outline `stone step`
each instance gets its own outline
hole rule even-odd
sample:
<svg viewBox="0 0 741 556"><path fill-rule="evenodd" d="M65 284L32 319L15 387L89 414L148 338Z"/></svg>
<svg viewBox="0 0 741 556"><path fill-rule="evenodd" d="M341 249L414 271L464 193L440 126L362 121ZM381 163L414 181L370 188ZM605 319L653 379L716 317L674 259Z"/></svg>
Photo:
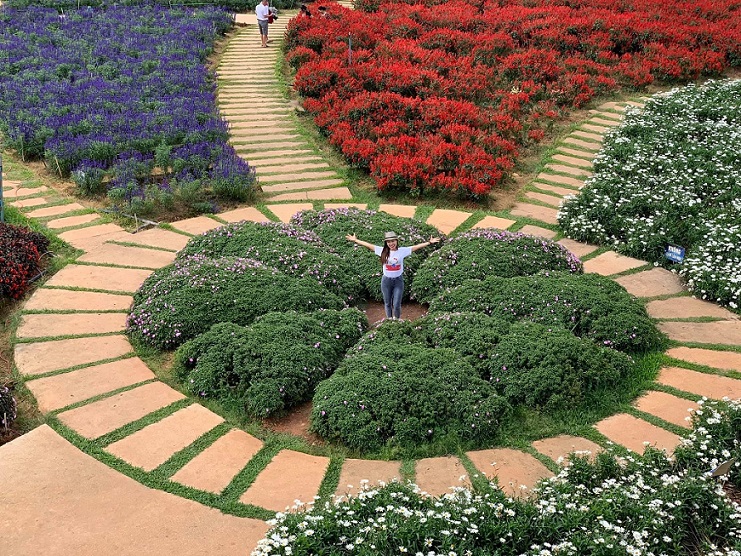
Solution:
<svg viewBox="0 0 741 556"><path fill-rule="evenodd" d="M222 418L198 404L192 404L108 446L106 451L134 466L149 471L153 470L165 462L173 455L186 447L224 421Z"/></svg>
<svg viewBox="0 0 741 556"><path fill-rule="evenodd" d="M623 413L612 416L597 423L595 427L599 432L615 443L623 446L642 455L647 445L653 446L660 450L664 450L670 455L680 443L680 437L675 434L628 414Z"/></svg>
<svg viewBox="0 0 741 556"><path fill-rule="evenodd" d="M175 256L175 252L164 251L145 248L126 246L108 243L96 249L85 254L77 259L80 262L116 265L146 269L159 269L173 262Z"/></svg>
<svg viewBox="0 0 741 556"><path fill-rule="evenodd" d="M173 222L170 225L175 229L193 235L199 235L203 233L217 228L223 226L223 224L212 218L204 216L201 216Z"/></svg>
<svg viewBox="0 0 741 556"><path fill-rule="evenodd" d="M416 212L416 206L410 205L382 204L379 206L379 210L393 215L405 218L413 218Z"/></svg>
<svg viewBox="0 0 741 556"><path fill-rule="evenodd" d="M542 479L553 476L553 473L531 454L507 448L473 451L466 454L479 471L491 480L497 479L499 488L509 496L517 496L528 495L534 486Z"/></svg>
<svg viewBox="0 0 741 556"><path fill-rule="evenodd" d="M610 128L605 126L596 125L591 123L586 123L581 126L582 129L589 132L593 132L597 134L603 134L607 132Z"/></svg>
<svg viewBox="0 0 741 556"><path fill-rule="evenodd" d="M443 233L448 234L457 228L471 216L471 213L456 210L442 209L435 209L428 218L426 223L435 227Z"/></svg>
<svg viewBox="0 0 741 556"><path fill-rule="evenodd" d="M68 287L104 290L108 291L132 293L136 291L147 277L152 273L148 270L108 267L104 266L81 265L73 263L66 266L55 274L45 285L49 287Z"/></svg>
<svg viewBox="0 0 741 556"><path fill-rule="evenodd" d="M121 227L115 224L100 224L67 231L59 234L60 238L76 247L83 249L88 246L94 243L101 243L109 239L118 239L128 234Z"/></svg>
<svg viewBox="0 0 741 556"><path fill-rule="evenodd" d="M36 207L46 205L52 202L43 197L35 197L37 198L32 198L20 200L13 200L7 201L7 204L15 208L20 209Z"/></svg>
<svg viewBox="0 0 741 556"><path fill-rule="evenodd" d="M579 137L570 137L565 138L563 142L564 145L571 145L584 148L584 149L592 151L599 151L602 147L601 143L599 142L587 140Z"/></svg>
<svg viewBox="0 0 741 556"><path fill-rule="evenodd" d="M519 202L510 211L512 215L530 218L550 224L557 224L557 209L545 206Z"/></svg>
<svg viewBox="0 0 741 556"><path fill-rule="evenodd" d="M251 133L247 130L241 130L237 133L233 134L234 143L256 143L266 148L270 148L271 144L289 141L298 142L302 140L300 136L293 133L266 133L265 129L260 129L255 134ZM241 133L243 132L248 132L245 134Z"/></svg>
<svg viewBox="0 0 741 556"><path fill-rule="evenodd" d="M286 193L270 197L274 201L288 201L311 200L350 200L353 198L351 193L347 187L335 187L335 188L311 190L303 192Z"/></svg>
<svg viewBox="0 0 741 556"><path fill-rule="evenodd" d="M268 222L269 220L267 217L254 207L246 207L237 209L221 213L217 217L228 222L237 222L245 220L256 222Z"/></svg>
<svg viewBox="0 0 741 556"><path fill-rule="evenodd" d="M97 401L57 414L59 420L82 436L89 439L96 439L169 405L185 398L184 395L161 382L155 381Z"/></svg>
<svg viewBox="0 0 741 556"><path fill-rule="evenodd" d="M582 258L598 249L598 246L593 245L579 242L568 238L561 238L558 242L575 255L580 258Z"/></svg>
<svg viewBox="0 0 741 556"><path fill-rule="evenodd" d="M67 204L57 205L51 207L41 208L27 212L26 215L31 218L45 218L53 216L58 216L80 210L84 210L85 207L77 203L71 203Z"/></svg>
<svg viewBox="0 0 741 556"><path fill-rule="evenodd" d="M337 488L335 492L335 496L356 496L364 485L374 489L380 484L386 484L394 481L401 482L400 462L392 461L346 459L343 464Z"/></svg>
<svg viewBox="0 0 741 556"><path fill-rule="evenodd" d="M47 313L41 314L28 314L22 315L16 334L17 338L25 339L93 334L101 334L124 331L126 324L126 313L75 313L71 314Z"/></svg>
<svg viewBox="0 0 741 556"><path fill-rule="evenodd" d="M549 174L544 172L538 175L536 179L565 186L570 187L575 189L574 193L578 193L578 191L584 184L584 179L577 178L553 174Z"/></svg>
<svg viewBox="0 0 741 556"><path fill-rule="evenodd" d="M531 200L535 200L553 207L557 208L561 204L562 197L548 194L531 191L526 191L524 195L527 199Z"/></svg>
<svg viewBox="0 0 741 556"><path fill-rule="evenodd" d="M36 375L119 357L132 353L132 348L125 336L121 335L68 339L31 343L19 343L14 346L14 360L20 374L25 376Z"/></svg>
<svg viewBox="0 0 741 556"><path fill-rule="evenodd" d="M586 131L580 131L578 130L571 133L569 137L571 138L580 140L592 143L596 143L601 145L603 142L603 138L602 134L593 133Z"/></svg>
<svg viewBox="0 0 741 556"><path fill-rule="evenodd" d="M337 209L356 208L360 210L367 210L367 204L363 203L325 203L323 205L325 210L333 209Z"/></svg>
<svg viewBox="0 0 741 556"><path fill-rule="evenodd" d="M560 173L583 180L591 176L592 175L589 170L563 164L554 163L550 163L544 167L544 172L553 172Z"/></svg>
<svg viewBox="0 0 741 556"><path fill-rule="evenodd" d="M237 429L232 429L199 454L172 476L170 480L201 490L217 494L224 490L236 475L262 447L264 443L245 432Z"/></svg>
<svg viewBox="0 0 741 556"><path fill-rule="evenodd" d="M710 317L726 319L731 319L735 317L734 313L724 308L712 303L691 297L675 297L670 299L652 301L648 303L646 307L649 314L654 318L660 319L681 318L689 318Z"/></svg>
<svg viewBox="0 0 741 556"><path fill-rule="evenodd" d="M260 156L271 151L279 149L287 149L291 148L304 149L308 146L304 141L282 141L280 142L252 142L242 145L238 144L234 144L235 151L243 158L245 158L256 153L260 154Z"/></svg>
<svg viewBox="0 0 741 556"><path fill-rule="evenodd" d="M18 186L13 188L13 193L10 195L5 195L5 200L8 201L41 194L48 191L48 188L45 186L31 187Z"/></svg>
<svg viewBox="0 0 741 556"><path fill-rule="evenodd" d="M660 371L657 381L661 384L675 388L682 391L719 400L725 397L732 399L741 399L741 380L723 376L695 371L677 367L664 367Z"/></svg>
<svg viewBox="0 0 741 556"><path fill-rule="evenodd" d="M660 330L666 334L672 340L689 343L711 344L732 345L737 346L741 345L741 321L735 320L730 321L700 322L661 322L658 326Z"/></svg>
<svg viewBox="0 0 741 556"><path fill-rule="evenodd" d="M485 216L471 228L490 228L502 230L506 230L517 222L514 220L493 216Z"/></svg>
<svg viewBox="0 0 741 556"><path fill-rule="evenodd" d="M24 306L24 311L64 311L68 310L85 311L127 311L131 305L133 297L129 295L123 295L71 290L41 288L36 290Z"/></svg>
<svg viewBox="0 0 741 556"><path fill-rule="evenodd" d="M267 207L281 222L288 223L293 215L304 210L312 210L314 206L310 203L290 203L292 204L269 205Z"/></svg>
<svg viewBox="0 0 741 556"><path fill-rule="evenodd" d="M563 146L559 146L558 149L559 153L573 157L577 159L582 159L590 163L590 168L592 167L592 163L595 157L594 153L578 149L571 148Z"/></svg>
<svg viewBox="0 0 741 556"><path fill-rule="evenodd" d="M26 381L26 385L36 398L41 412L46 413L89 399L93 397L156 378L140 358L135 357L88 367L74 371Z"/></svg>
<svg viewBox="0 0 741 556"><path fill-rule="evenodd" d="M605 128L613 128L618 126L622 123L622 119L607 119L604 114L602 114L590 119L590 123Z"/></svg>
<svg viewBox="0 0 741 556"><path fill-rule="evenodd" d="M517 231L527 235L549 239L553 239L557 234L555 231L537 226L531 225L525 225Z"/></svg>
<svg viewBox="0 0 741 556"><path fill-rule="evenodd" d="M54 219L47 222L46 223L47 228L56 229L71 228L91 223L101 219L97 214L83 214L85 215L72 216Z"/></svg>
<svg viewBox="0 0 741 556"><path fill-rule="evenodd" d="M648 264L647 262L622 255L612 251L607 251L584 263L584 272L592 272L605 276L609 276L630 270Z"/></svg>
<svg viewBox="0 0 741 556"><path fill-rule="evenodd" d="M567 155L563 154L556 154L552 156L552 160L576 167L585 169L590 170L592 169L592 165L591 161L581 158Z"/></svg>
<svg viewBox="0 0 741 556"><path fill-rule="evenodd" d="M699 348L691 348L683 346L669 349L665 352L667 356L697 364L719 369L741 371L741 353Z"/></svg>
<svg viewBox="0 0 741 556"><path fill-rule="evenodd" d="M282 156L258 158L254 158L250 161L250 165L255 167L274 166L281 164L285 164L289 162L297 164L326 164L325 161L313 154L309 153L305 156L300 156L290 157Z"/></svg>
<svg viewBox="0 0 741 556"><path fill-rule="evenodd" d="M686 428L690 428L690 421L691 411L695 411L700 407L697 403L662 392L654 391L650 391L638 398L633 405L639 410L649 414L653 415L678 426Z"/></svg>
<svg viewBox="0 0 741 556"><path fill-rule="evenodd" d="M565 187L561 187L537 181L531 183L532 186L538 189L552 192L556 194L560 199L568 195L579 195L579 190L574 189Z"/></svg>
<svg viewBox="0 0 741 556"><path fill-rule="evenodd" d="M153 228L128 235L120 240L123 242L146 246L171 251L179 251L187 244L190 239L189 237L175 232L159 228Z"/></svg>
<svg viewBox="0 0 741 556"><path fill-rule="evenodd" d="M631 294L635 296L644 298L667 295L673 295L685 291L683 280L676 274L662 268L652 268L652 269L621 277L614 280L621 285Z"/></svg>
<svg viewBox="0 0 741 556"><path fill-rule="evenodd" d="M283 172L300 172L309 170L326 169L330 168L326 162L322 161L301 163L273 165L265 164L258 164L253 161L252 165L256 167L261 175Z"/></svg>
<svg viewBox="0 0 741 556"><path fill-rule="evenodd" d="M312 183L320 183L319 187L325 187L329 185L339 185L342 181L333 170L325 171L307 172L299 172L284 174L272 174L264 175L259 167L257 173L262 188L264 192L268 192L273 184L300 183L295 180L301 180L301 183L307 184L303 187L296 187L292 189L302 189L312 187ZM325 183L327 178L335 178L338 182Z"/></svg>
<svg viewBox="0 0 741 556"><path fill-rule="evenodd" d="M466 469L458 458L450 456L444 457L427 458L421 459L416 462L416 473L415 482L422 492L432 496L438 496L451 493L453 487L466 487L470 488L471 484Z"/></svg>
<svg viewBox="0 0 741 556"><path fill-rule="evenodd" d="M254 482L241 497L240 502L257 506L276 511L283 511L293 506L296 500L305 503L313 502L330 462L329 458L314 456L291 450L281 450L271 461L267 466L257 477Z"/></svg>
<svg viewBox="0 0 741 556"><path fill-rule="evenodd" d="M579 456L588 456L593 459L599 453L603 451L602 447L595 443L584 438L568 435L561 435L544 439L533 442L532 445L537 451L546 456L558 464L563 464L569 461L569 457L572 453Z"/></svg>
<svg viewBox="0 0 741 556"><path fill-rule="evenodd" d="M274 193L286 191L293 191L312 188L320 188L337 185L344 183L344 180L340 179L320 179L316 180L312 180L293 182L286 182L274 185L261 186L264 193Z"/></svg>

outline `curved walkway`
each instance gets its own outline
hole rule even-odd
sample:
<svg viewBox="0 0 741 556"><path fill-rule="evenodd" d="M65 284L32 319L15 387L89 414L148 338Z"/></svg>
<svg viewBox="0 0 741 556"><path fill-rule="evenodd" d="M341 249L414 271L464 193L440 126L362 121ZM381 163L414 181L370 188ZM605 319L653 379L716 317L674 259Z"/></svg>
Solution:
<svg viewBox="0 0 741 556"><path fill-rule="evenodd" d="M8 202L53 230L85 253L50 279L26 301L16 333L15 364L50 422L0 448L0 538L8 554L246 554L264 534L271 513L321 494L342 494L356 489L361 482L413 477L423 490L436 495L465 483L472 472L498 478L501 487L512 494L552 473L555 461L575 450L598 450L609 441L641 453L648 443L671 451L679 442L688 412L699 396L741 398L741 352L741 324L737 316L715 305L689 297L676 275L642 261L562 238L560 242L585 260L585 270L609 276L647 303L648 310L666 334L681 345L666 352L676 364L662 369L654 387L628 411L596 423L590 439L564 436L536 441L527 450L499 449L472 451L461 457L427 458L402 466L401 462L332 459L286 449L277 451L255 437L224 422L222 418L159 381L143 361L137 357L123 332L132 294L153 270L169 264L192 236L235 220L287 220L298 210L338 205L299 203L270 204L264 211L249 206L213 216L203 216L132 234L50 190L25 188L22 182L5 181ZM498 227L557 239L556 208L562 196L575 193L591 171L591 162L606 130L619 122L625 104L607 103L561 142L542 173L526 187L521 199L508 214L480 216L464 211L441 209L421 211L427 221L448 235L474 227ZM230 44L225 57L237 63L241 46L251 49L258 42L254 28L247 26ZM316 168L284 170L288 175L282 183L305 183ZM379 210L414 218L417 207L381 204ZM224 87L238 102L243 93ZM286 147L293 163L296 146ZM270 116L272 126L286 123ZM244 110L246 123L254 111Z"/></svg>

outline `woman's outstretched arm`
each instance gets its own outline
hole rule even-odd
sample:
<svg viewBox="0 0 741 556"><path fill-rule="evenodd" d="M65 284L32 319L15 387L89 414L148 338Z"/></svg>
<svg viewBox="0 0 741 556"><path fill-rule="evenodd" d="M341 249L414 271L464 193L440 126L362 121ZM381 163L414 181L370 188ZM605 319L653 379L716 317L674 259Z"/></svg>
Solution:
<svg viewBox="0 0 741 556"><path fill-rule="evenodd" d="M421 243L413 246L412 245L411 249L413 252L417 250L421 249L430 245L438 243L441 239L438 237L431 237L428 242Z"/></svg>
<svg viewBox="0 0 741 556"><path fill-rule="evenodd" d="M360 240L353 234L345 236L347 240L357 244L358 245L365 247L371 250L375 250L375 246L373 244Z"/></svg>

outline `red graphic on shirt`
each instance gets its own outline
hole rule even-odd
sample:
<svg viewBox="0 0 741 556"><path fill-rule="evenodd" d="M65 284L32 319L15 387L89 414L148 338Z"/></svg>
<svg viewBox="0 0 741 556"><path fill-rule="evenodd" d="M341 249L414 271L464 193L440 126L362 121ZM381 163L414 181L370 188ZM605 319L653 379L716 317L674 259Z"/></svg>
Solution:
<svg viewBox="0 0 741 556"><path fill-rule="evenodd" d="M385 266L386 272L393 272L401 270L401 260L396 257L389 257Z"/></svg>

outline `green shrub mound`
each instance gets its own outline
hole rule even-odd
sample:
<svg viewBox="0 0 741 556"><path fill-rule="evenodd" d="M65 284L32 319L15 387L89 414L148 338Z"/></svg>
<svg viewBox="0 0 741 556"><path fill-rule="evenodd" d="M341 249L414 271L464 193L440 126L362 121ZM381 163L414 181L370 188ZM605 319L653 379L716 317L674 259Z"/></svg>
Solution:
<svg viewBox="0 0 741 556"><path fill-rule="evenodd" d="M331 374L349 346L358 340L367 326L365 315L356 309L324 310L309 313L288 312L266 314L247 327L231 323L216 324L208 331L185 343L176 352L176 374L192 394L203 397L219 399L225 405L239 408L256 417L265 417L310 398L317 383Z"/></svg>
<svg viewBox="0 0 741 556"><path fill-rule="evenodd" d="M288 224L278 223L257 223L246 221L224 226L193 238L179 254L178 259L198 254L211 258L222 256L235 256L257 260L268 266L276 268L289 275L314 279L330 291L350 301L358 298L363 291L359 276L349 261L341 257L314 233Z"/></svg>
<svg viewBox="0 0 741 556"><path fill-rule="evenodd" d="M430 303L430 312L451 312L470 311L479 312L513 322L524 320L565 328L577 336L590 339L602 345L628 353L638 353L656 349L663 344L663 337L656 328L643 307L617 283L607 278L594 274L577 275L564 273L545 273L533 276L508 278L492 277L482 280L470 280L457 287L443 293Z"/></svg>
<svg viewBox="0 0 741 556"><path fill-rule="evenodd" d="M489 229L477 229L452 238L445 246L430 255L420 266L414 277L411 287L412 297L423 303L428 303L439 294L442 289L455 287L469 279L483 279L490 276L511 277L537 274L545 270L583 273L583 266L578 258L558 243L545 239L518 233Z"/></svg>
<svg viewBox="0 0 741 556"><path fill-rule="evenodd" d="M206 331L214 324L225 321L245 326L268 312L293 310L308 313L318 309L342 309L345 302L312 279L291 277L254 260L232 257L211 259L200 256L190 256L156 271L146 280L134 296L132 309L127 320L127 331L133 339L160 349L173 348Z"/></svg>
<svg viewBox="0 0 741 556"><path fill-rule="evenodd" d="M369 348L346 358L331 377L319 384L314 395L311 422L312 430L325 438L338 440L355 449L372 450L388 445L410 446L447 437L482 442L493 437L510 410L509 404L497 394L489 383L477 377L475 372L467 363L460 361L457 352L449 349L432 349L417 345L400 345L394 341L377 342Z"/></svg>
<svg viewBox="0 0 741 556"><path fill-rule="evenodd" d="M376 245L382 245L385 231L395 231L399 236L401 246L409 246L425 242L431 237L440 236L440 232L432 226L412 219L398 217L381 211L361 210L354 208L344 208L319 211L303 211L293 216L291 223L314 232L328 245L352 265L364 286L364 293L369 299L382 300L380 285L382 270L378 257L371 251L345 240L347 234L355 234L360 239ZM439 244L418 250L404 261L405 293L405 298L409 297L409 285L421 263Z"/></svg>
<svg viewBox="0 0 741 556"><path fill-rule="evenodd" d="M505 556L587 555L594 556L656 555L675 556L733 556L741 552L741 506L730 499L707 472L711 462L734 455L741 461L738 435L741 404L708 403L686 445L678 447L674 460L649 447L644 454L625 456L609 449L591 461L585 457L571 457L569 466L561 468L557 476L543 481L531 497L509 498L497 487L475 493L465 489L437 498L422 495L413 486L395 483L379 488L364 489L358 496L311 506L303 511L279 513L264 539L260 541L252 556L282 555L357 554L368 556L395 554ZM735 463L728 481L739 485L741 463Z"/></svg>

